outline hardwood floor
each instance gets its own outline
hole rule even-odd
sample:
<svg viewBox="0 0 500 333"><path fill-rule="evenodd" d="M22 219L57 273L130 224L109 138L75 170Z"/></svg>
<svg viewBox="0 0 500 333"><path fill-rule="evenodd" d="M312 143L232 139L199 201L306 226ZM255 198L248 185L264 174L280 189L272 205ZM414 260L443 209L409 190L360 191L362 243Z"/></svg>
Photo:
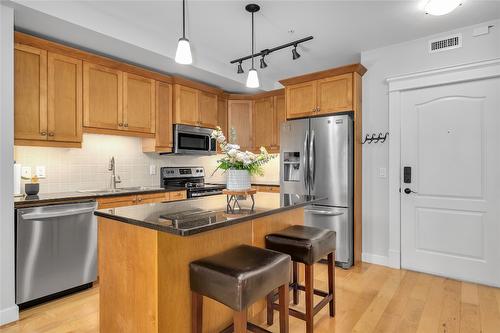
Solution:
<svg viewBox="0 0 500 333"><path fill-rule="evenodd" d="M496 333L500 332L500 289L442 278L425 274L402 270L395 270L376 265L364 264L349 270L336 269L337 312L335 318L329 318L327 306L315 318L315 333L368 332L471 332ZM89 290L29 309L22 311L18 322L1 327L0 332L4 333L37 332L98 332L98 286ZM319 264L316 268L315 282L317 287L327 290L327 267ZM294 333L305 332L305 322L290 317L290 332ZM270 328L274 332L278 332L276 324ZM305 304L302 296L301 304Z"/></svg>

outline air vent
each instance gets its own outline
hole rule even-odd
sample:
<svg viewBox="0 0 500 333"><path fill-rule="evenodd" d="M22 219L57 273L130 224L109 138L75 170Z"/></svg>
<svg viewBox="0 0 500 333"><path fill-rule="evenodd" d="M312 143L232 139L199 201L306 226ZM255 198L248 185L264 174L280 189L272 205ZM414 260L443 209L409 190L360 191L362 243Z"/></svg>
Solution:
<svg viewBox="0 0 500 333"><path fill-rule="evenodd" d="M456 34L454 35L448 36L444 38L437 39L431 40L429 42L429 53L433 53L445 51L454 49L462 47L462 35L460 34Z"/></svg>

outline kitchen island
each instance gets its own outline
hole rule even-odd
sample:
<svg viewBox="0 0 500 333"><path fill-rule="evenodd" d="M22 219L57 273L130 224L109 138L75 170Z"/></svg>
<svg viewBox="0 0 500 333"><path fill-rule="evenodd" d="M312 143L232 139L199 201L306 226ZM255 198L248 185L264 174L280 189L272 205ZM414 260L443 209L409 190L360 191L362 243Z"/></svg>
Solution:
<svg viewBox="0 0 500 333"><path fill-rule="evenodd" d="M241 209L232 214L226 212L226 196L220 195L169 203L158 203L99 210L94 213L101 218L99 222L99 274L100 296L100 332L191 332L191 303L189 283L189 263L194 260L220 252L240 244L247 244L264 248L264 236L295 224L303 224L304 218L303 207L320 200L311 196L267 193L257 193L255 197L255 209L250 211L251 200L240 201ZM232 311L223 305L205 298L203 325L205 332L217 332L227 327L232 322ZM261 315L265 309L265 301L261 300L249 309L249 319Z"/></svg>

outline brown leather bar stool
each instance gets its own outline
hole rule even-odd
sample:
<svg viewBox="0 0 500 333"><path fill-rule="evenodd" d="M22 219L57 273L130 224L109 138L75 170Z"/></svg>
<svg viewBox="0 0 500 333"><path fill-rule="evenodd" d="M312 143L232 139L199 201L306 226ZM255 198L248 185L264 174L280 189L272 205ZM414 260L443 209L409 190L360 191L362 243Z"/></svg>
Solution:
<svg viewBox="0 0 500 333"><path fill-rule="evenodd" d="M247 329L253 332L270 332L247 321L247 308L258 300L264 298L275 289L279 287L279 301L280 321L280 333L288 333L289 279L289 272L291 261L290 256L279 252L246 245L241 245L218 254L195 261L190 264L190 283L192 294L192 333L202 333L203 309L203 296L211 298L235 310L233 315L234 323L221 332L225 333L232 332L240 333L247 332Z"/></svg>
<svg viewBox="0 0 500 333"><path fill-rule="evenodd" d="M289 309L290 315L306 321L306 333L313 333L314 317L325 305L329 304L329 313L331 317L335 317L335 281L334 258L336 235L334 231L327 230L313 227L297 225L288 228L280 232L270 234L266 236L266 248L291 255L293 263L293 278L289 288L293 289L293 302L296 306L299 302L298 295L298 291L305 291L306 301L306 313L300 312L294 309ZM329 288L328 292L322 291L314 288L313 284L314 278L313 270L314 264L320 261L325 255L328 259L328 284ZM273 320L273 310L277 308L277 304L273 303L276 299L276 295L273 291L267 298L267 323L272 326ZM298 284L298 263L305 263L305 286ZM315 294L324 298L315 306L313 300Z"/></svg>

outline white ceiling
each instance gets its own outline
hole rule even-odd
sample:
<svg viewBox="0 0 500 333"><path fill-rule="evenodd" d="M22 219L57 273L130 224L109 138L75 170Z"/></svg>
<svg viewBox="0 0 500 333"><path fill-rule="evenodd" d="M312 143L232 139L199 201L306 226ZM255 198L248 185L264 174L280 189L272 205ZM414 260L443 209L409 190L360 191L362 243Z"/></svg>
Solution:
<svg viewBox="0 0 500 333"><path fill-rule="evenodd" d="M250 16L243 8L250 1L187 1L187 37L191 40L194 62L192 66L184 66L173 63L177 41L181 34L181 1L35 1L13 0L15 11L15 23L18 28L67 42L169 73L178 74L219 86L227 91L248 92L244 85L246 75L236 75L236 65L230 65L229 60L250 54ZM267 58L268 68L259 71L262 88L268 90L279 87L278 80L293 76L360 61L360 52L494 19L500 18L500 1L483 1L465 0L463 5L449 15L437 17L424 14L419 1L254 1L262 7L255 17L257 50L273 47L293 40L312 35L315 39L300 46L299 53L303 56L296 61L292 61L290 49L275 52ZM244 64L245 71L249 68L249 61Z"/></svg>

